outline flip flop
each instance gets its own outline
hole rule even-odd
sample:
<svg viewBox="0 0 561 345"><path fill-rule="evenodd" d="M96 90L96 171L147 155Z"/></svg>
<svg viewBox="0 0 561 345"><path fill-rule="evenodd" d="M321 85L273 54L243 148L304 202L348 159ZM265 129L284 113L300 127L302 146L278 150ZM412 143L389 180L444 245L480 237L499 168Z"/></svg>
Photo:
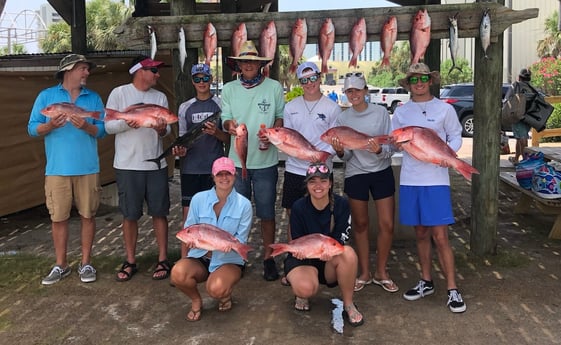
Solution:
<svg viewBox="0 0 561 345"><path fill-rule="evenodd" d="M373 284L380 286L386 291L390 292L391 293L397 292L400 288L390 279L386 279L378 280L375 278L373 278L372 281Z"/></svg>
<svg viewBox="0 0 561 345"><path fill-rule="evenodd" d="M200 320L201 316L202 309L195 310L191 309L187 315L186 317L187 321L191 322L195 322Z"/></svg>
<svg viewBox="0 0 561 345"><path fill-rule="evenodd" d="M299 311L310 311L310 309L309 300L305 298L295 297L295 301L294 308Z"/></svg>
<svg viewBox="0 0 561 345"><path fill-rule="evenodd" d="M359 278L355 279L354 290L354 292L357 292L361 290L367 285L373 284L372 283L372 279L365 280L357 279Z"/></svg>
<svg viewBox="0 0 561 345"><path fill-rule="evenodd" d="M218 306L218 310L222 312L228 311L232 309L232 301L231 296L229 296L219 301Z"/></svg>
<svg viewBox="0 0 561 345"><path fill-rule="evenodd" d="M364 318L363 318L361 313L360 313L355 305L350 305L345 307L342 313L343 319L347 321L352 327L357 327L363 324L364 322ZM360 315L362 317L357 321L352 321L350 317L350 313L356 316L356 314Z"/></svg>

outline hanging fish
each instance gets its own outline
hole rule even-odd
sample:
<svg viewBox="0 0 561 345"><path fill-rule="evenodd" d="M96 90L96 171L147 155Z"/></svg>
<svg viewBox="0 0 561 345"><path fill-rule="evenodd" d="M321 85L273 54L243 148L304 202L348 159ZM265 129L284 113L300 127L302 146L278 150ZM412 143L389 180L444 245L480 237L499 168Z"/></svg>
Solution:
<svg viewBox="0 0 561 345"><path fill-rule="evenodd" d="M390 67L390 59L392 50L397 38L397 20L395 16L390 16L383 25L382 29L381 38L381 45L383 53L383 57L382 61L381 66L385 66Z"/></svg>
<svg viewBox="0 0 561 345"><path fill-rule="evenodd" d="M209 22L206 27L205 34L204 32L203 48L205 56L205 64L209 66L213 55L217 47L217 33L215 28L213 24Z"/></svg>
<svg viewBox="0 0 561 345"><path fill-rule="evenodd" d="M150 38L150 50L151 54L149 58L154 59L157 51L157 43L155 31L152 26L148 25L147 27Z"/></svg>
<svg viewBox="0 0 561 345"><path fill-rule="evenodd" d="M327 62L332 53L334 47L335 37L335 28L331 19L332 18L326 18L324 21L320 30L318 41L319 49L319 53L322 61L321 66L321 73L328 73L328 67Z"/></svg>
<svg viewBox="0 0 561 345"><path fill-rule="evenodd" d="M459 13L456 13L453 17L449 17L449 45L451 58L452 62L452 66L449 71L449 75L454 68L462 72L461 68L456 65L456 60L458 56L459 45L458 38L458 32L457 17Z"/></svg>
<svg viewBox="0 0 561 345"><path fill-rule="evenodd" d="M259 44L259 48L260 56L269 58L274 59L277 43L277 35L276 26L274 21L270 21L267 25L262 31L260 35ZM264 67L263 72L263 76L269 76L269 71L272 61Z"/></svg>
<svg viewBox="0 0 561 345"><path fill-rule="evenodd" d="M307 36L307 24L305 18L300 18L296 20L296 21L292 29L292 33L289 39L290 54L292 58L292 61L289 70L290 73L296 73L298 63L303 54L304 50L306 46Z"/></svg>
<svg viewBox="0 0 561 345"><path fill-rule="evenodd" d="M349 62L348 67L354 66L356 68L358 65L358 57L362 51L365 45L367 33L366 28L366 23L364 18L360 18L354 25L351 31L350 35L349 44L349 48L352 53L351 59Z"/></svg>
<svg viewBox="0 0 561 345"><path fill-rule="evenodd" d="M480 38L485 59L490 59L487 54L487 50L490 45L491 24L491 20L489 14L489 8L488 8L484 11L480 26Z"/></svg>
<svg viewBox="0 0 561 345"><path fill-rule="evenodd" d="M242 44L247 41L247 31L245 23L240 23L236 29L232 34L231 39L231 54L236 57L239 55Z"/></svg>
<svg viewBox="0 0 561 345"><path fill-rule="evenodd" d="M410 34L411 61L411 65L412 64L418 63L421 58L423 58L427 48L430 42L431 19L426 9L424 11L420 9L413 18L412 27Z"/></svg>
<svg viewBox="0 0 561 345"><path fill-rule="evenodd" d="M182 74L184 71L184 66L187 55L186 50L186 42L184 29L181 27L179 31L178 45L179 55L180 69Z"/></svg>

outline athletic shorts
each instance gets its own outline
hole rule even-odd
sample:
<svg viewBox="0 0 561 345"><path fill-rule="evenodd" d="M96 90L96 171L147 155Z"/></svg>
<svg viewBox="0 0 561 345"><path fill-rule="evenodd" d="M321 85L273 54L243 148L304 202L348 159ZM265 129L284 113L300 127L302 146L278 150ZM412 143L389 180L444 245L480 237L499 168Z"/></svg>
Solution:
<svg viewBox="0 0 561 345"><path fill-rule="evenodd" d="M244 196L251 201L251 196L253 195L257 217L263 220L275 220L275 205L277 193L278 170L276 165L267 168L257 169L248 169L248 175L246 179L242 179L242 168L236 168L237 173L236 176L235 187L236 191Z"/></svg>
<svg viewBox="0 0 561 345"><path fill-rule="evenodd" d="M196 193L210 189L214 186L214 183L211 174L181 174L180 178L181 180L181 203L183 207L189 207L192 198Z"/></svg>
<svg viewBox="0 0 561 345"><path fill-rule="evenodd" d="M450 186L400 186L399 205L399 215L400 223L404 225L414 226L418 225L429 226L447 225L455 223L452 208Z"/></svg>
<svg viewBox="0 0 561 345"><path fill-rule="evenodd" d="M85 218L94 218L100 203L100 196L101 190L99 174L93 174L74 176L52 176L54 175L45 176L45 187L46 205L49 211L50 217L53 222L61 222L69 219L73 201L80 215Z"/></svg>
<svg viewBox="0 0 561 345"><path fill-rule="evenodd" d="M297 259L291 255L288 255L284 262L284 269L285 277L293 268L300 266L311 266L315 267L318 271L318 280L320 284L325 285L330 288L335 287L338 285L337 281L327 284L325 276L325 266L326 262L319 259L307 259L301 260Z"/></svg>
<svg viewBox="0 0 561 345"><path fill-rule="evenodd" d="M347 196L352 199L364 201L369 201L369 191L374 200L380 200L394 195L395 191L395 182L392 168L389 167L381 171L363 174L360 174L345 178L344 187L344 191Z"/></svg>
<svg viewBox="0 0 561 345"><path fill-rule="evenodd" d="M144 201L146 201L148 215L155 217L166 217L169 213L170 203L167 167L159 170L139 171L115 169L119 198L119 207L125 219L130 220L138 220L143 214L143 209Z"/></svg>
<svg viewBox="0 0 561 345"><path fill-rule="evenodd" d="M284 208L291 209L294 202L306 194L306 189L305 176L295 174L285 171L284 176L283 188L282 195L282 207Z"/></svg>

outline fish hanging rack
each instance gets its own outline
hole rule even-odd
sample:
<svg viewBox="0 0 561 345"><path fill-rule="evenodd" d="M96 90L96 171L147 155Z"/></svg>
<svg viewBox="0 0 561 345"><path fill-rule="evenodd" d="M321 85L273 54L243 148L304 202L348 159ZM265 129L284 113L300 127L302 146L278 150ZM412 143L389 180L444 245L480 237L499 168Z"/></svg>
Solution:
<svg viewBox="0 0 561 345"><path fill-rule="evenodd" d="M479 3L439 5L368 8L295 12L239 13L205 14L176 16L138 17L131 17L125 23L115 30L117 37L131 49L147 49L150 43L146 28L149 24L156 32L158 43L158 49L172 49L177 48L178 31L181 26L185 31L187 48L202 48L204 32L207 23L211 22L216 27L219 47L229 47L231 35L239 23L246 23L248 39L257 41L264 26L272 19L276 23L278 44L287 45L295 19L306 18L308 28L307 43L317 43L319 31L324 18L332 18L336 33L335 42L348 42L350 31L358 18L365 17L367 27L367 41L379 41L382 25L389 16L396 16L398 24L398 40L408 40L413 16L421 9L427 9L431 19L431 39L445 39L449 38L448 25L448 18L459 12L458 23L459 38L479 37L479 27L484 10L488 8L491 16L491 41L496 42L500 34L509 26L538 16L539 9L535 8L513 10L497 3Z"/></svg>

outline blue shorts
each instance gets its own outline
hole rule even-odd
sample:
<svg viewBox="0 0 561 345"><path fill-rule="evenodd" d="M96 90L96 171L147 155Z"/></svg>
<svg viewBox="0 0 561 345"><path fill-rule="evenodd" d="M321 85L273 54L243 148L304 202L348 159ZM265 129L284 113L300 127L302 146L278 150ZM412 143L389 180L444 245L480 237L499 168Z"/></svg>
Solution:
<svg viewBox="0 0 561 345"><path fill-rule="evenodd" d="M278 170L276 165L267 168L257 169L248 169L248 175L246 179L242 179L241 172L242 168L236 168L237 172L236 176L235 187L236 191L244 196L251 201L252 200L251 196L253 195L257 217L263 220L275 220L275 205L277 193Z"/></svg>
<svg viewBox="0 0 561 345"><path fill-rule="evenodd" d="M344 187L344 191L347 196L352 199L364 201L369 201L369 191L374 200L380 200L394 195L395 191L395 181L392 168L389 167L381 171L355 175L347 178L345 178Z"/></svg>
<svg viewBox="0 0 561 345"><path fill-rule="evenodd" d="M452 209L450 186L405 186L401 185L399 192L399 215L400 223L404 225L414 226L418 225L427 226L433 226L454 224L454 217Z"/></svg>
<svg viewBox="0 0 561 345"><path fill-rule="evenodd" d="M189 207L192 198L196 193L210 189L214 186L214 182L211 174L181 174L180 178L181 180L181 204L185 207Z"/></svg>
<svg viewBox="0 0 561 345"><path fill-rule="evenodd" d="M513 124L512 123L512 127L513 137L517 139L529 139L530 137L529 133L531 128L530 126L525 123L521 121L518 122Z"/></svg>
<svg viewBox="0 0 561 345"><path fill-rule="evenodd" d="M159 170L139 171L115 169L119 200L119 207L125 219L130 220L138 220L143 214L143 205L145 200L147 205L147 212L150 216L163 217L169 215L170 204L168 178L168 167Z"/></svg>

